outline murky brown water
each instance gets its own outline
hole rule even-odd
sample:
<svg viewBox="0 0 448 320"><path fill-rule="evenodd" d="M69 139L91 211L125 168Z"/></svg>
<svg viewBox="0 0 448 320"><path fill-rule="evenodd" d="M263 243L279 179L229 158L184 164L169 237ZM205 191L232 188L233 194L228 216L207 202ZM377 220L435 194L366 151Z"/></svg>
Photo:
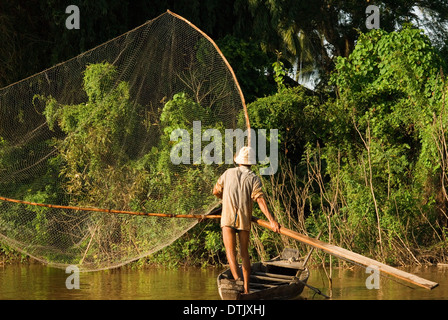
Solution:
<svg viewBox="0 0 448 320"><path fill-rule="evenodd" d="M313 270L309 279L308 284L318 288L327 295L331 295L332 299L357 300L448 300L448 267L443 268L435 266L425 267L403 268L401 269L426 279L439 283L439 286L431 290L418 287L396 279L391 276L380 274L378 285L379 289L367 289L366 282L370 274L366 273L366 269L360 267L356 267L352 269L333 269L332 276L332 291L329 290L330 285L325 273L322 269L317 269ZM310 290L305 290L304 295L310 299L319 299L318 295L316 295ZM373 284L372 280L367 282Z"/></svg>
<svg viewBox="0 0 448 320"><path fill-rule="evenodd" d="M152 268L133 270L125 268L98 272L80 273L79 289L66 289L66 279L71 274L66 274L65 270L53 268L37 264L30 265L10 265L0 266L0 299L54 300L52 299L67 300L73 299L96 300L114 299L125 300L147 299L152 300L218 300L219 296L217 291L216 278L220 270L211 268L205 269L176 269ZM380 277L379 289L367 289L366 280L369 274L365 273L365 269L356 267L352 270L344 269L333 269L332 291L329 290L329 283L322 269L313 269L308 284L318 288L327 295L331 295L333 299L373 300L440 299L448 299L448 268L433 266L407 269L407 271L439 283L439 287L429 290L413 286L409 287L396 282L389 277ZM309 299L321 299L311 289L305 289L303 295Z"/></svg>
<svg viewBox="0 0 448 320"><path fill-rule="evenodd" d="M129 299L170 300L186 299L199 300L219 299L216 284L217 269L176 269L152 268L133 270L125 268L94 272L79 273L79 289L66 289L66 279L72 274L66 274L65 270L53 268L41 265L8 265L0 268L0 299L85 299L97 300L114 299L125 300Z"/></svg>

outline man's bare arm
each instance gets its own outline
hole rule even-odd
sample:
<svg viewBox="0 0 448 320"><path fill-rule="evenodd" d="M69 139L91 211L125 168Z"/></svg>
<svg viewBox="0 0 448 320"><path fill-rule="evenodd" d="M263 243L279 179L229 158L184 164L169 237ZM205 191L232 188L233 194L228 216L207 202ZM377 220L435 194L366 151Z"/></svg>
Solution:
<svg viewBox="0 0 448 320"><path fill-rule="evenodd" d="M265 200L264 197L259 197L258 199L257 197L257 202L261 210L266 217L269 221L273 230L273 231L278 233L280 229L280 226L278 222L276 222L274 218L271 213L270 213Z"/></svg>

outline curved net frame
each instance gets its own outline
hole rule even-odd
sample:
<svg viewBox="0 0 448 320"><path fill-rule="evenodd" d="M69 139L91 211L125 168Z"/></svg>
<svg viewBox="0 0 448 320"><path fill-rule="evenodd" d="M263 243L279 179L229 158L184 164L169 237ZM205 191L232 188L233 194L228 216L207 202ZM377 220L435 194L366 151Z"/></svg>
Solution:
<svg viewBox="0 0 448 320"><path fill-rule="evenodd" d="M195 225L198 220L115 214L108 209L172 214L207 214L218 202L211 192L216 179L227 168L224 160L206 164L195 157L193 147L185 147L186 142L194 143L193 124L200 124L201 135L208 129L215 129L222 133L227 129L245 128L249 126L243 95L230 66L214 42L196 27L181 17L169 11L143 25L72 59L0 90L0 241L49 265L62 268L77 264L82 272L117 267L150 254L170 244ZM173 156L178 156L183 149L182 163L174 163ZM103 208L101 212L86 211L81 208ZM182 135L173 138L172 132L180 128Z"/></svg>

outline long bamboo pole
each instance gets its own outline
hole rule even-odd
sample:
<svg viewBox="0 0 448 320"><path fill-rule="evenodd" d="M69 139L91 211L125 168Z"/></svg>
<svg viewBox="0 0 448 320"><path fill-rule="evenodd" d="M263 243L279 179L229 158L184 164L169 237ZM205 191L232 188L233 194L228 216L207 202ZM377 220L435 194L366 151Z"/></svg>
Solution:
<svg viewBox="0 0 448 320"><path fill-rule="evenodd" d="M324 251L338 258L346 260L350 262L362 265L366 267L371 267L375 268L379 271L424 288L428 289L432 289L438 286L438 283L430 281L406 272L392 267L385 264L337 246L329 244L319 240L308 237L299 233L283 227L280 228L280 233L291 238ZM271 230L270 223L261 219L253 217L251 222Z"/></svg>
<svg viewBox="0 0 448 320"><path fill-rule="evenodd" d="M427 289L432 289L438 286L438 283L427 280L417 276L395 268L340 247L326 243L320 240L312 238L286 228L281 226L279 233L301 242L305 244L321 250L338 258L367 267L375 267L379 272L383 272L397 278ZM217 219L222 216L219 214L213 214L220 212L220 208L212 210L210 214L206 215L190 214L175 214L153 213L128 211L120 210L69 206L38 203L15 199L8 198L0 196L0 200L10 202L43 207L80 211L99 212L117 214L123 214L141 216L149 216L173 218L192 218L200 220L205 219ZM252 222L267 229L272 230L269 222L252 216Z"/></svg>
<svg viewBox="0 0 448 320"><path fill-rule="evenodd" d="M216 219L221 217L221 215L216 215L212 214L208 215L188 214L176 214L154 213L142 212L119 210L88 207L67 206L63 205L57 205L40 203L32 202L21 200L8 198L0 196L0 200L10 202L23 204L28 205L44 207L51 208L62 209L78 211L99 212L107 213L120 214L134 215L139 216L153 216L157 217L178 218L183 218L206 219Z"/></svg>

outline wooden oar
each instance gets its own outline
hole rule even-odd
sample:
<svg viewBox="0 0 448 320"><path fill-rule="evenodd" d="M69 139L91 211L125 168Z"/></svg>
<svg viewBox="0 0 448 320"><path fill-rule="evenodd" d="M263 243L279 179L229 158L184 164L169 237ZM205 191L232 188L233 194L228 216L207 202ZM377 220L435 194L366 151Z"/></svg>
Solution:
<svg viewBox="0 0 448 320"><path fill-rule="evenodd" d="M316 248L324 251L336 257L367 267L372 267L378 269L379 272L383 272L397 278L427 289L432 289L438 286L438 283L430 281L406 272L392 267L385 264L337 246L326 243L320 240L314 239L283 227L280 227L279 233ZM269 222L252 216L252 222L268 229L272 230Z"/></svg>

